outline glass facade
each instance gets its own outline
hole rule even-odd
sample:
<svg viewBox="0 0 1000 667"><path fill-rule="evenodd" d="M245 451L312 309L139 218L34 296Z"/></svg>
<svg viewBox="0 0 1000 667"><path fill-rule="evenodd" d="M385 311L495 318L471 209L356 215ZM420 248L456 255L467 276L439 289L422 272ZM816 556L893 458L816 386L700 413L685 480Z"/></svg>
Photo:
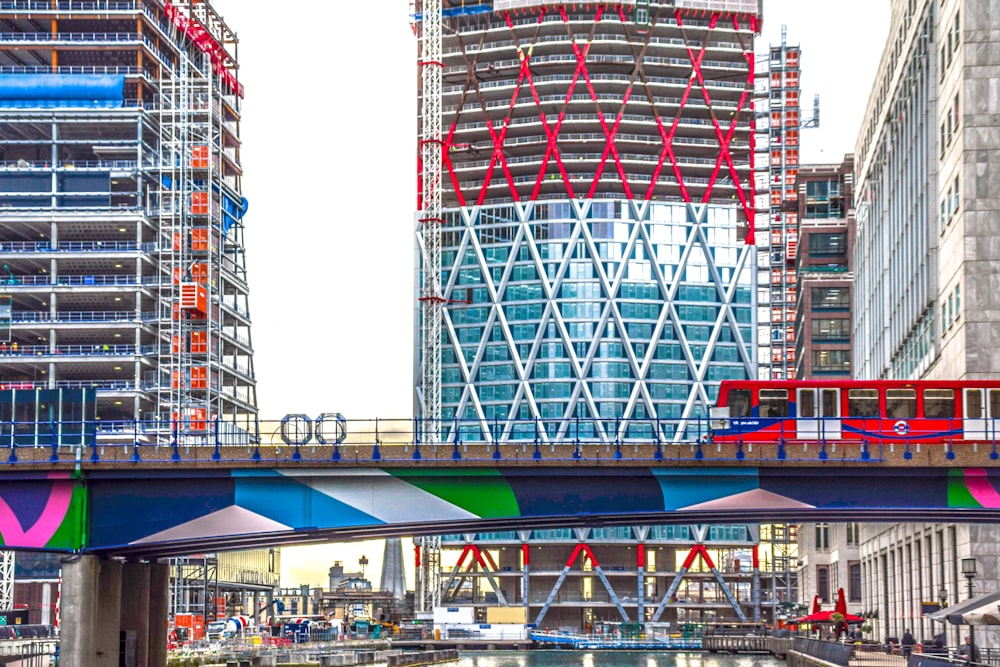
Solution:
<svg viewBox="0 0 1000 667"><path fill-rule="evenodd" d="M705 433L705 419L721 380L752 378L752 248L737 237L737 207L606 200L566 200L445 211L442 236L443 282L448 302L442 341L442 439L557 441L584 439L610 442L634 438L672 440Z"/></svg>

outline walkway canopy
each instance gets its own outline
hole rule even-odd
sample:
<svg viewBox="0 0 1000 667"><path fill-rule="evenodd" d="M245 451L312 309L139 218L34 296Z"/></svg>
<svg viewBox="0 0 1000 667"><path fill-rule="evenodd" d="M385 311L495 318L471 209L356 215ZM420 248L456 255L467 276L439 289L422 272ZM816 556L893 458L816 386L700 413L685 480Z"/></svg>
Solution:
<svg viewBox="0 0 1000 667"><path fill-rule="evenodd" d="M946 622L957 625L983 625L1000 626L1000 592L994 592L978 596L961 603L949 606L925 615L926 617L938 622Z"/></svg>

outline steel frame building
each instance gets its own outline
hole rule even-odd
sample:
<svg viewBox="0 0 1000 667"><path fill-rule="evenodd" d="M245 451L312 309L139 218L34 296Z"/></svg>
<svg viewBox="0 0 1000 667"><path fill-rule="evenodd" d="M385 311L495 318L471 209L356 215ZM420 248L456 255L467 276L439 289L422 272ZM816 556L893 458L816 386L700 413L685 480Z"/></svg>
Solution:
<svg viewBox="0 0 1000 667"><path fill-rule="evenodd" d="M482 619L490 606L524 607L526 621L537 626L583 630L600 622L668 623L674 631L688 622L774 620L782 613L783 603L795 601L796 590L787 588L788 557L795 562L795 534L785 526L753 525L712 526L692 525L536 530L441 537L442 558L440 606L473 606Z"/></svg>
<svg viewBox="0 0 1000 667"><path fill-rule="evenodd" d="M245 441L256 429L256 396L244 256L239 125L242 87L237 78L236 37L208 2L185 0L125 0L30 2L17 0L0 6L4 30L0 50L0 316L9 305L9 336L0 336L0 386L40 405L48 401L39 391L95 390L95 403L74 416L44 411L14 416L29 420L97 418L99 442L193 442L220 436L225 441Z"/></svg>
<svg viewBox="0 0 1000 667"><path fill-rule="evenodd" d="M440 175L422 173L417 218L422 314L417 340L415 414L436 421L431 439L449 442L469 433L498 440L570 441L581 438L609 442L636 437L674 440L695 433L721 379L755 376L753 290L755 260L751 169L754 65L753 42L761 9L757 0L596 3L500 0L444 10L440 62L422 61L421 69L442 71L440 117L428 117L430 88L422 90L421 155L430 143L440 149ZM426 198L431 191L441 198L441 214L429 214ZM431 309L442 317L439 336L431 323ZM439 270L427 249L438 244ZM440 119L440 135L424 131ZM420 31L423 6L413 8ZM440 390L440 411L429 392Z"/></svg>

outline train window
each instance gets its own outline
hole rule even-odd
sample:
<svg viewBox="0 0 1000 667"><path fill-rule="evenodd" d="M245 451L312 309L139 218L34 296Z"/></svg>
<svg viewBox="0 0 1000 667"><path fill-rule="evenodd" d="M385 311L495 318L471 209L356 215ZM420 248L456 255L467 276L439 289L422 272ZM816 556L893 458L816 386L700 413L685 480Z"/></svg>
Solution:
<svg viewBox="0 0 1000 667"><path fill-rule="evenodd" d="M735 389L729 391L727 397L727 401L729 409L729 414L730 418L745 417L751 416L751 390Z"/></svg>
<svg viewBox="0 0 1000 667"><path fill-rule="evenodd" d="M916 417L916 391L913 389L886 389L886 417L892 419L907 419Z"/></svg>
<svg viewBox="0 0 1000 667"><path fill-rule="evenodd" d="M1000 390L996 389L989 389L989 406L990 412L989 417L995 419L1000 418Z"/></svg>
<svg viewBox="0 0 1000 667"><path fill-rule="evenodd" d="M968 419L980 419L984 418L983 391L982 389L966 389L964 403L964 416Z"/></svg>
<svg viewBox="0 0 1000 667"><path fill-rule="evenodd" d="M951 389L925 389L923 394L924 398L924 417L928 418L949 419L955 417L955 406L954 391Z"/></svg>
<svg viewBox="0 0 1000 667"><path fill-rule="evenodd" d="M871 418L877 418L880 416L879 407L879 394L877 389L850 389L848 395L848 414L850 417Z"/></svg>
<svg viewBox="0 0 1000 667"><path fill-rule="evenodd" d="M812 418L816 417L816 398L814 389L803 389L798 391L797 404L797 416L800 418Z"/></svg>
<svg viewBox="0 0 1000 667"><path fill-rule="evenodd" d="M759 394L759 411L760 417L777 418L783 418L788 416L789 411L787 390L781 389L760 389Z"/></svg>

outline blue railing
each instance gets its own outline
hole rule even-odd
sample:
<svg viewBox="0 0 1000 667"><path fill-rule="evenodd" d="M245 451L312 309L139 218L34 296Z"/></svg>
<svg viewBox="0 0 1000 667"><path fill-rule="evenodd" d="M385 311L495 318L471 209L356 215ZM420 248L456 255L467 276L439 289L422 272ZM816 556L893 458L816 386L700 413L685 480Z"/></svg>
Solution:
<svg viewBox="0 0 1000 667"><path fill-rule="evenodd" d="M789 430L772 439L748 436L729 442L712 442L706 420L623 420L556 419L487 424L477 420L432 423L411 419L347 419L334 412L317 416L289 415L278 421L255 421L249 417L239 424L207 418L205 410L186 410L175 420L28 421L0 420L0 463L23 465L61 463L173 462L249 464L263 462L326 462L332 464L391 462L464 463L501 465L569 461L612 463L706 462L721 463L801 462L882 463L891 460L904 463L922 452L942 451L945 466L959 454L963 462L984 464L997 461L997 424L985 419L964 425L954 419L955 430L927 439L929 432L914 418L907 433L867 437L819 427L805 435ZM127 381L96 388L114 392L145 390ZM14 383L0 389L34 391L33 383Z"/></svg>

